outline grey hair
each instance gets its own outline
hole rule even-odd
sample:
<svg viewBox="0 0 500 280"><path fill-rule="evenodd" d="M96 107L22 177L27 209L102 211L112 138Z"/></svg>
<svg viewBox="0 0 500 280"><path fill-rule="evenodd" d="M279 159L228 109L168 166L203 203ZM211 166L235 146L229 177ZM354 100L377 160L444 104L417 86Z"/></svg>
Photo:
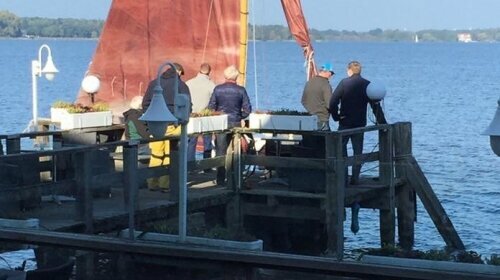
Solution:
<svg viewBox="0 0 500 280"><path fill-rule="evenodd" d="M130 102L130 107L131 109L135 109L137 110L142 109L142 106L143 96L138 95L133 97Z"/></svg>
<svg viewBox="0 0 500 280"><path fill-rule="evenodd" d="M239 76L239 72L235 65L232 65L228 67L224 70L224 76L227 80L231 80L235 81L238 77Z"/></svg>

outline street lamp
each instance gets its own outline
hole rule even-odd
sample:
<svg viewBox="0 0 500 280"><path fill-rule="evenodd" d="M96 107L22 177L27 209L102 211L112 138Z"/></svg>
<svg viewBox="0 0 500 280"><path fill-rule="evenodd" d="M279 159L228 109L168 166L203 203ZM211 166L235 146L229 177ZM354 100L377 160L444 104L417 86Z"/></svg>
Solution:
<svg viewBox="0 0 500 280"><path fill-rule="evenodd" d="M35 131L39 130L38 129L38 108L37 85L37 76L41 78L43 74L47 80L51 81L55 78L55 74L59 72L55 66L52 59L51 50L48 45L44 44L38 49L38 60L32 60L32 91L33 113L33 126ZM45 66L42 69L42 51L45 47L48 53Z"/></svg>
<svg viewBox="0 0 500 280"><path fill-rule="evenodd" d="M482 134L485 135L489 135L490 137L490 144L493 151L497 156L500 156L500 98L498 101L498 105L495 116L493 120L488 127Z"/></svg>
<svg viewBox="0 0 500 280"><path fill-rule="evenodd" d="M190 107L190 100L186 94L179 94L178 90L179 76L175 74L174 91L174 113L170 112L163 96L163 90L160 82L163 68L169 66L175 70L175 65L170 62L165 62L159 68L157 74L156 84L151 102L147 110L139 119L146 122L150 131L154 138L161 138L165 136L166 129L169 124L181 124L181 129L179 153L179 227L179 242L186 242L187 226L187 145L188 141L187 132L187 123L189 119Z"/></svg>

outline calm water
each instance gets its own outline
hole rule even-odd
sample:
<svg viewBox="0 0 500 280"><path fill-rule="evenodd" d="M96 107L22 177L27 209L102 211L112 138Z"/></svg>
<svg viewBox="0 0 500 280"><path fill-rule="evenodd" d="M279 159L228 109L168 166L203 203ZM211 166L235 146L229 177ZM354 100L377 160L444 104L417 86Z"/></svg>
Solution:
<svg viewBox="0 0 500 280"><path fill-rule="evenodd" d="M317 62L332 61L337 73L331 82L334 87L345 74L345 65L354 58L364 64L364 76L369 79L382 81L388 90L384 106L388 122L409 121L413 123L413 152L467 247L487 256L493 253L500 253L500 157L495 156L490 149L488 137L480 135L492 119L500 96L500 70L496 62L500 56L500 44L422 43L342 43L323 42L315 44ZM56 65L61 71L52 83L39 78L39 115L48 117L50 104L57 99L73 101L96 45L96 41L78 40L0 40L0 63L1 67L0 84L0 133L16 133L24 129L31 118L31 78L30 61L36 58L39 46L44 43L50 44ZM253 70L254 62L249 62L247 88L254 106L260 109L277 109L282 108L301 109L300 98L304 82L303 63L301 51L293 42L257 42L257 97L255 91ZM360 231L356 236L349 232L349 218L346 223L347 247L378 247L378 212L370 210L360 210ZM416 226L416 248L421 249L442 248L444 243L420 204ZM366 151L373 149L373 137L367 135ZM362 168L368 173L373 166L369 165ZM254 52L250 43L249 56Z"/></svg>

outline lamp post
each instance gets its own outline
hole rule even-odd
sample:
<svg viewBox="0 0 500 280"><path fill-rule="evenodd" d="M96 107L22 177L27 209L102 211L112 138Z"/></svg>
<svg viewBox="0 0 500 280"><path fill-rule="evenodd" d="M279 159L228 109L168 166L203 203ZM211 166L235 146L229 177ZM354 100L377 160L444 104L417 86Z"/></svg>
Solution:
<svg viewBox="0 0 500 280"><path fill-rule="evenodd" d="M489 135L490 137L490 144L493 151L497 156L500 156L500 98L498 101L498 105L494 119L492 121L488 127L482 134L485 135Z"/></svg>
<svg viewBox="0 0 500 280"><path fill-rule="evenodd" d="M51 50L49 46L44 43L38 50L38 60L32 60L32 91L33 113L33 122L34 130L37 131L38 129L38 108L37 85L37 76L42 78L42 75L45 75L46 79L50 81L54 80L55 74L59 72L55 66L52 59ZM42 68L42 49L46 49L48 53L45 66Z"/></svg>
<svg viewBox="0 0 500 280"><path fill-rule="evenodd" d="M165 136L166 129L169 124L181 124L181 129L179 153L179 226L178 230L180 242L185 242L187 233L187 145L188 141L187 132L187 123L189 119L190 107L190 102L187 95L178 93L178 83L179 77L175 74L174 91L174 110L173 115L168 108L162 93L163 91L160 82L163 68L169 66L175 70L175 65L170 62L165 62L159 68L157 74L156 84L150 105L146 111L139 119L147 122L148 127L154 138L161 138Z"/></svg>

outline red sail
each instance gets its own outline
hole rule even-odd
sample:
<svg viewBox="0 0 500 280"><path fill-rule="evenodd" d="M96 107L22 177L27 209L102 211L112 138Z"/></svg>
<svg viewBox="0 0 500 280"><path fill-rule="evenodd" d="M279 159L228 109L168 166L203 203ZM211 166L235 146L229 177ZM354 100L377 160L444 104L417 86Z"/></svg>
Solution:
<svg viewBox="0 0 500 280"><path fill-rule="evenodd" d="M317 72L313 56L314 53L310 38L308 29L305 18L303 14L300 0L281 0L282 5L287 21L290 31L298 43L304 50L304 55L306 59L307 67L307 79L311 78L317 74Z"/></svg>
<svg viewBox="0 0 500 280"><path fill-rule="evenodd" d="M115 113L121 112L132 97L143 94L150 80L156 77L159 65L166 61L177 62L181 63L185 70L184 80L195 76L201 63L206 61L212 65L214 74L213 79L217 82L223 82L223 69L231 64L238 65L240 38L240 1L231 0L193 1L165 0L130 1L124 0L113 0L112 5L99 42L87 73L98 76L101 82L100 90L95 96L95 101L101 101L109 104ZM86 92L80 91L77 102L86 104L90 103L90 99Z"/></svg>

